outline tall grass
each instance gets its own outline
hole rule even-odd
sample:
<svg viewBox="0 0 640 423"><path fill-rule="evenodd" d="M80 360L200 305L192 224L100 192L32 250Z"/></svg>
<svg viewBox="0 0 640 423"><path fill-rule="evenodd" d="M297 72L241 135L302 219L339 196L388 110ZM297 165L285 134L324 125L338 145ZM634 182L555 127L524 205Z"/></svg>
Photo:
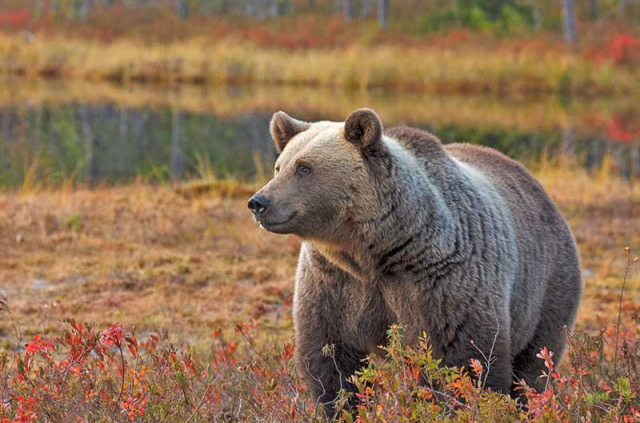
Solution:
<svg viewBox="0 0 640 423"><path fill-rule="evenodd" d="M219 195L228 198L247 198L255 192L259 186L261 182L267 180L264 175L265 165L258 155L254 153L254 160L256 168L256 174L253 182L249 181L242 181L229 177L224 177L215 171L215 167L208 153L196 153L193 158L193 166L195 173L195 178L189 181L176 185L175 190L177 193L186 198L192 198L206 193Z"/></svg>
<svg viewBox="0 0 640 423"><path fill-rule="evenodd" d="M541 51L505 49L418 47L353 45L344 49L293 50L260 48L253 44L228 40L212 43L204 39L195 39L167 44L148 44L121 40L106 44L54 36L37 38L30 43L18 36L4 35L0 37L0 73L50 77L104 80L153 82L166 84L187 83L213 84L244 83L334 86L355 89L379 87L395 87L433 92L477 92L499 94L555 93L588 95L639 92L640 84L632 69L614 66L610 63L597 64L576 54Z"/></svg>

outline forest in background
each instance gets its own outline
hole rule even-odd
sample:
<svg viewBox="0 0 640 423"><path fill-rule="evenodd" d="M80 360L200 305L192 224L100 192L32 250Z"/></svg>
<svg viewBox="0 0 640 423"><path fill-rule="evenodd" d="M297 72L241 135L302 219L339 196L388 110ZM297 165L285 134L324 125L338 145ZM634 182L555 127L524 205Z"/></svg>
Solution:
<svg viewBox="0 0 640 423"><path fill-rule="evenodd" d="M478 31L490 31L505 35L565 30L570 42L576 39L575 26L590 22L601 24L614 23L629 27L637 26L640 18L640 5L635 0L593 0L578 2L574 0L397 0L51 0L6 0L1 7L3 11L0 24L17 27L37 20L76 22L94 22L97 15L116 15L125 13L131 17L142 12L151 20L172 15L181 20L190 20L206 18L213 16L239 18L255 21L273 20L277 18L315 16L326 18L339 17L345 21L365 22L377 21L380 27L411 35L418 35L440 30L465 28Z"/></svg>

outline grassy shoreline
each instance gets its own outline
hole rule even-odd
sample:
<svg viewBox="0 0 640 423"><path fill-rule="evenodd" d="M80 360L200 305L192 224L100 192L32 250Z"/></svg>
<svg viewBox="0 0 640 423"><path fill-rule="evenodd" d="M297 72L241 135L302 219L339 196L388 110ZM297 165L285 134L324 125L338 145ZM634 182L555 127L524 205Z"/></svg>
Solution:
<svg viewBox="0 0 640 423"><path fill-rule="evenodd" d="M439 47L354 44L345 48L332 48L308 50L289 50L281 48L261 48L246 41L223 40L219 41L197 38L165 44L144 43L139 41L117 40L107 43L56 36L36 36L31 41L20 35L0 34L0 75L18 75L30 78L47 78L95 81L114 81L125 84L136 83L219 85L224 83L336 87L348 89L393 88L433 93L477 93L506 96L527 96L553 93L586 97L635 95L640 91L640 83L635 76L634 69L605 62L598 64L576 53L530 49L480 48L471 45L452 48Z"/></svg>

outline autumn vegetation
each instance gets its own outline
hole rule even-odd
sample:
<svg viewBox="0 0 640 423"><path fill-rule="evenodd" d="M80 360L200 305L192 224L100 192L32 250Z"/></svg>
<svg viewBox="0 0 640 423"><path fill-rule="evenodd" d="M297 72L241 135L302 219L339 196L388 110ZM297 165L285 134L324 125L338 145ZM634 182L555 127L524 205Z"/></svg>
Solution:
<svg viewBox="0 0 640 423"><path fill-rule="evenodd" d="M576 46L565 46L554 27L536 29L528 9L505 8L493 19L479 6L465 6L456 24L442 7L423 8L422 14L411 15L412 8L399 2L394 10L402 18L383 31L374 20L349 21L337 14L294 13L295 8L286 8L278 19L256 19L215 13L180 20L169 7L135 9L122 6L106 9L96 6L93 13L79 21L70 7L35 13L32 9L15 7L0 13L0 27L7 29L0 37L0 75L113 81L124 84L134 83L219 85L224 84L281 84L303 86L329 86L351 89L389 88L438 93L476 93L514 96L552 94L587 96L626 96L639 93L640 87L636 75L640 66L640 37L636 27L609 20L581 23L581 43ZM547 22L557 18L559 11L550 7Z"/></svg>
<svg viewBox="0 0 640 423"><path fill-rule="evenodd" d="M123 83L144 82L167 84L185 83L206 84L277 84L319 86L334 86L353 89L387 88L414 89L438 93L472 92L499 95L559 93L590 96L603 95L625 95L639 92L636 67L618 66L613 58L605 56L600 62L572 53L548 51L540 44L525 49L497 44L494 48L480 49L463 41L474 36L463 31L445 48L395 46L391 45L373 46L355 44L345 48L312 50L264 49L254 43L225 40L212 44L205 38L151 46L138 42L121 40L102 45L87 41L53 37L27 43L19 36L0 36L0 50L7 59L3 67L3 73L35 77L39 76L96 80L111 80ZM629 46L629 55L640 50ZM633 45L640 46L640 40L632 39Z"/></svg>
<svg viewBox="0 0 640 423"><path fill-rule="evenodd" d="M3 301L2 388L4 421L322 421L323 417L294 373L291 304L298 240L260 232L252 223L244 204L253 186L202 179L185 183L154 185L141 183L119 188L26 188L0 195L0 226L5 254L0 258L0 279L15 283ZM635 250L625 252L623 240L633 246L640 244L637 211L640 201L638 187L604 169L590 174L570 162L554 161L534 165L534 171L570 221L580 247L586 283L586 290L566 360L560 369L552 368L551 351L541 350L539 359L547 361L546 391L537 393L523 386L529 408L518 407L510 398L482 390L482 379L490 369L489 351L462 369L444 369L430 353L428 339L413 348L403 344L401 327L391 327L385 356L369 358L356 378L358 408L352 413L340 411L342 421L411 421L440 418L450 421L636 421L640 416L638 359L640 352L640 308L635 298L639 281Z"/></svg>
<svg viewBox="0 0 640 423"><path fill-rule="evenodd" d="M587 168L585 154L546 150L525 162L568 219L579 246L585 289L574 332L566 332L569 348L561 368L553 367L553 352L543 348L537 357L545 363L543 392L519 386L525 404L482 388L492 362L491 351L482 351L462 368L446 368L432 355L427 333L418 345L405 345L402 326L390 326L382 355L367 358L353 380L359 392L336 398L337 422L640 422L640 213L640 187L634 172L617 169L621 160L633 168L640 122L636 100L640 92L640 36L630 4L628 17L616 15L617 0L601 0L597 18L583 1L578 7L578 41L570 46L562 42L559 1L511 2L493 14L484 5L497 2L391 0L391 16L385 29L370 15L347 17L331 8L338 2L293 0L275 1L277 16L249 16L239 7L247 1L157 0L163 7L127 7L144 1L7 0L0 5L0 80L0 106L26 105L14 113L27 115L30 107L117 104L125 109L148 107L233 117L255 110L266 113L282 107L305 116L341 118L363 104L377 109L386 122L434 122L545 133L555 131L616 141L632 157L605 158ZM123 185L103 182L90 186L77 175L78 166L57 175L51 159L35 151L5 150L0 151L19 172L19 183L0 183L0 422L328 422L321 407L313 402L293 366L294 345L291 310L299 240L259 231L246 208L246 200L269 176L271 163L258 161L252 179L222 178L204 154L193 159L191 179L182 182L147 173ZM73 132L71 122L60 118L52 127ZM494 137L507 145L507 130ZM331 344L323 353L333 355Z"/></svg>

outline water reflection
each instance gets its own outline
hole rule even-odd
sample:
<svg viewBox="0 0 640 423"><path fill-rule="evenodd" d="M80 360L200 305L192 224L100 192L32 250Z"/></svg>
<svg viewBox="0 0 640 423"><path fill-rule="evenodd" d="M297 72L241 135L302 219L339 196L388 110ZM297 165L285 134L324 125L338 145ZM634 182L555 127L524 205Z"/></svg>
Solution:
<svg viewBox="0 0 640 423"><path fill-rule="evenodd" d="M0 109L0 184L7 186L20 185L31 167L38 175L39 179L45 179L55 184L72 177L92 185L102 182L110 183L130 180L137 177L149 180L174 179L195 176L211 168L216 175L224 177L229 176L245 179L253 177L256 171L256 160L269 164L275 156L267 131L269 115L249 113L238 117L224 118L201 114L188 113L175 109L131 109L110 105L97 106L79 105L65 105L53 107L13 107Z"/></svg>
<svg viewBox="0 0 640 423"><path fill-rule="evenodd" d="M249 180L268 170L276 156L266 128L272 112L283 108L301 119L317 120L324 119L341 120L353 109L366 105L377 108L387 125L405 123L431 130L445 142L466 141L494 147L520 160L532 161L544 154L559 154L578 157L589 168L598 168L605 157L612 159L616 169L624 176L640 176L639 137L640 129L636 128L640 111L632 105L607 102L564 105L553 99L530 103L507 103L493 99L437 97L406 93L363 92L349 93L326 90L248 87L207 91L169 91L148 87L129 89L109 85L93 86L34 84L27 86L23 82L0 85L0 187L22 186L26 177L51 186L72 179L92 185L103 183L122 183L138 178L149 180L165 180L212 174Z"/></svg>

